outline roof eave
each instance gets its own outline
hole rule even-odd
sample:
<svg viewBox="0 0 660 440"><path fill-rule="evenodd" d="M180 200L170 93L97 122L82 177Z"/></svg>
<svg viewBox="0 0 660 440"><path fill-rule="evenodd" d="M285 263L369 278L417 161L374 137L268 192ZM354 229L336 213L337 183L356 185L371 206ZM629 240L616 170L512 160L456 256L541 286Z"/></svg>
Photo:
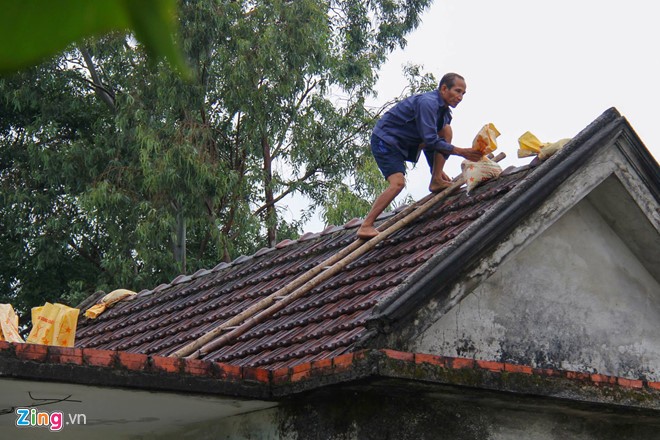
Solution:
<svg viewBox="0 0 660 440"><path fill-rule="evenodd" d="M560 399L568 404L596 404L624 410L628 409L643 410L656 415L660 408L660 383L643 380L578 372L536 368L500 362L448 357L390 350L364 350L327 359L274 370L231 366L210 361L177 359L116 351L67 348L28 344L13 344L2 342L0 346L0 379L17 379L164 392L222 396L267 402L278 401L310 391L340 387L364 387L367 391L379 383L386 384L392 381L405 381L411 391L448 387L472 393L493 393L547 399Z"/></svg>

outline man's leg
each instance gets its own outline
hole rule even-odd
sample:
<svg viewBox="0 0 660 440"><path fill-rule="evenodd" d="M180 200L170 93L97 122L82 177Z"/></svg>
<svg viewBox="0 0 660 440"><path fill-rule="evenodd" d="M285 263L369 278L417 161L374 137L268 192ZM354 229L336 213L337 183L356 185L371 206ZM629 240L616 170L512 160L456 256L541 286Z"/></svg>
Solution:
<svg viewBox="0 0 660 440"><path fill-rule="evenodd" d="M446 160L442 154L438 153L434 153L432 171L432 176L431 181L429 187L429 191L435 193L440 192L451 185L451 181L443 170Z"/></svg>
<svg viewBox="0 0 660 440"><path fill-rule="evenodd" d="M446 159L441 153L433 153L433 159L431 168L432 176L428 191L435 193L440 192L451 185L451 180L443 170L446 160ZM446 142L451 144L453 137L453 132L450 125L445 125L438 133L439 137L443 138Z"/></svg>
<svg viewBox="0 0 660 440"><path fill-rule="evenodd" d="M358 230L357 233L358 238L369 239L378 235L378 232L374 226L376 219L389 205L392 202L405 186L405 178L404 174L399 172L391 175L387 178L389 185L387 189L375 200L369 213Z"/></svg>

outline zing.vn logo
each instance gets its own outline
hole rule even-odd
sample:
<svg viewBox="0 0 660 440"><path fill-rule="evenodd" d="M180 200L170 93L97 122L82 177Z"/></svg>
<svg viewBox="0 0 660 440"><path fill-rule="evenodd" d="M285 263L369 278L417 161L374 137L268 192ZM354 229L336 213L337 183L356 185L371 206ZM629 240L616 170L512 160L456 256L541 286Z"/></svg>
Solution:
<svg viewBox="0 0 660 440"><path fill-rule="evenodd" d="M51 431L60 431L63 427L64 424L86 424L86 416L83 414L68 414L68 421L64 422L63 413L61 412L51 412L51 413L39 411L35 408L17 408L16 413L17 417L16 424L17 427L42 427L47 428Z"/></svg>

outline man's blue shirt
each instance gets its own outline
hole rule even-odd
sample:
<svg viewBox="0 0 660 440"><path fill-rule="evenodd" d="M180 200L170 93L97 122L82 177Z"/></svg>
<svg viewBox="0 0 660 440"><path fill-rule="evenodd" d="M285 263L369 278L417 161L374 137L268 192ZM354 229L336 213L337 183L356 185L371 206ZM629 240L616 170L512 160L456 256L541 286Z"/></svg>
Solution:
<svg viewBox="0 0 660 440"><path fill-rule="evenodd" d="M398 103L381 117L374 127L373 133L389 145L396 148L410 161L416 162L419 155L419 144L426 143L426 150L447 154L451 153L453 146L438 136L438 132L446 125L450 124L452 118L451 111L445 104L437 89L432 91L411 96Z"/></svg>

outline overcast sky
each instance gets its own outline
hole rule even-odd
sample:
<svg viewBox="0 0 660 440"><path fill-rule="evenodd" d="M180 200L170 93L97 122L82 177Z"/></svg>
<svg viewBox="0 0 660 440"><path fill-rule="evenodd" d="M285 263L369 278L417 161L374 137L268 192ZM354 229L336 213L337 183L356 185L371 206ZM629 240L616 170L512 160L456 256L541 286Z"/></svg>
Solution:
<svg viewBox="0 0 660 440"><path fill-rule="evenodd" d="M660 162L660 126L658 119L660 100L660 56L657 50L660 34L654 2L646 0L556 0L550 1L508 0L437 0L423 15L423 22L409 38L406 47L393 53L382 71L377 85L378 97L373 104L378 106L399 95L406 84L401 67L408 63L419 64L439 78L447 71L460 72L467 80L467 93L463 101L453 112L454 146L469 147L478 130L487 123L492 121L502 134L498 139L498 150L507 153L503 166L528 164L529 159L516 159L518 136L529 130L544 143L574 136L610 107L616 107L628 120L656 159ZM417 199L426 195L430 174L423 158L415 169L408 172L408 186L395 203L407 192ZM452 176L459 174L461 158L451 157L445 170ZM316 219L306 225L305 230L315 232L323 229L323 223Z"/></svg>

